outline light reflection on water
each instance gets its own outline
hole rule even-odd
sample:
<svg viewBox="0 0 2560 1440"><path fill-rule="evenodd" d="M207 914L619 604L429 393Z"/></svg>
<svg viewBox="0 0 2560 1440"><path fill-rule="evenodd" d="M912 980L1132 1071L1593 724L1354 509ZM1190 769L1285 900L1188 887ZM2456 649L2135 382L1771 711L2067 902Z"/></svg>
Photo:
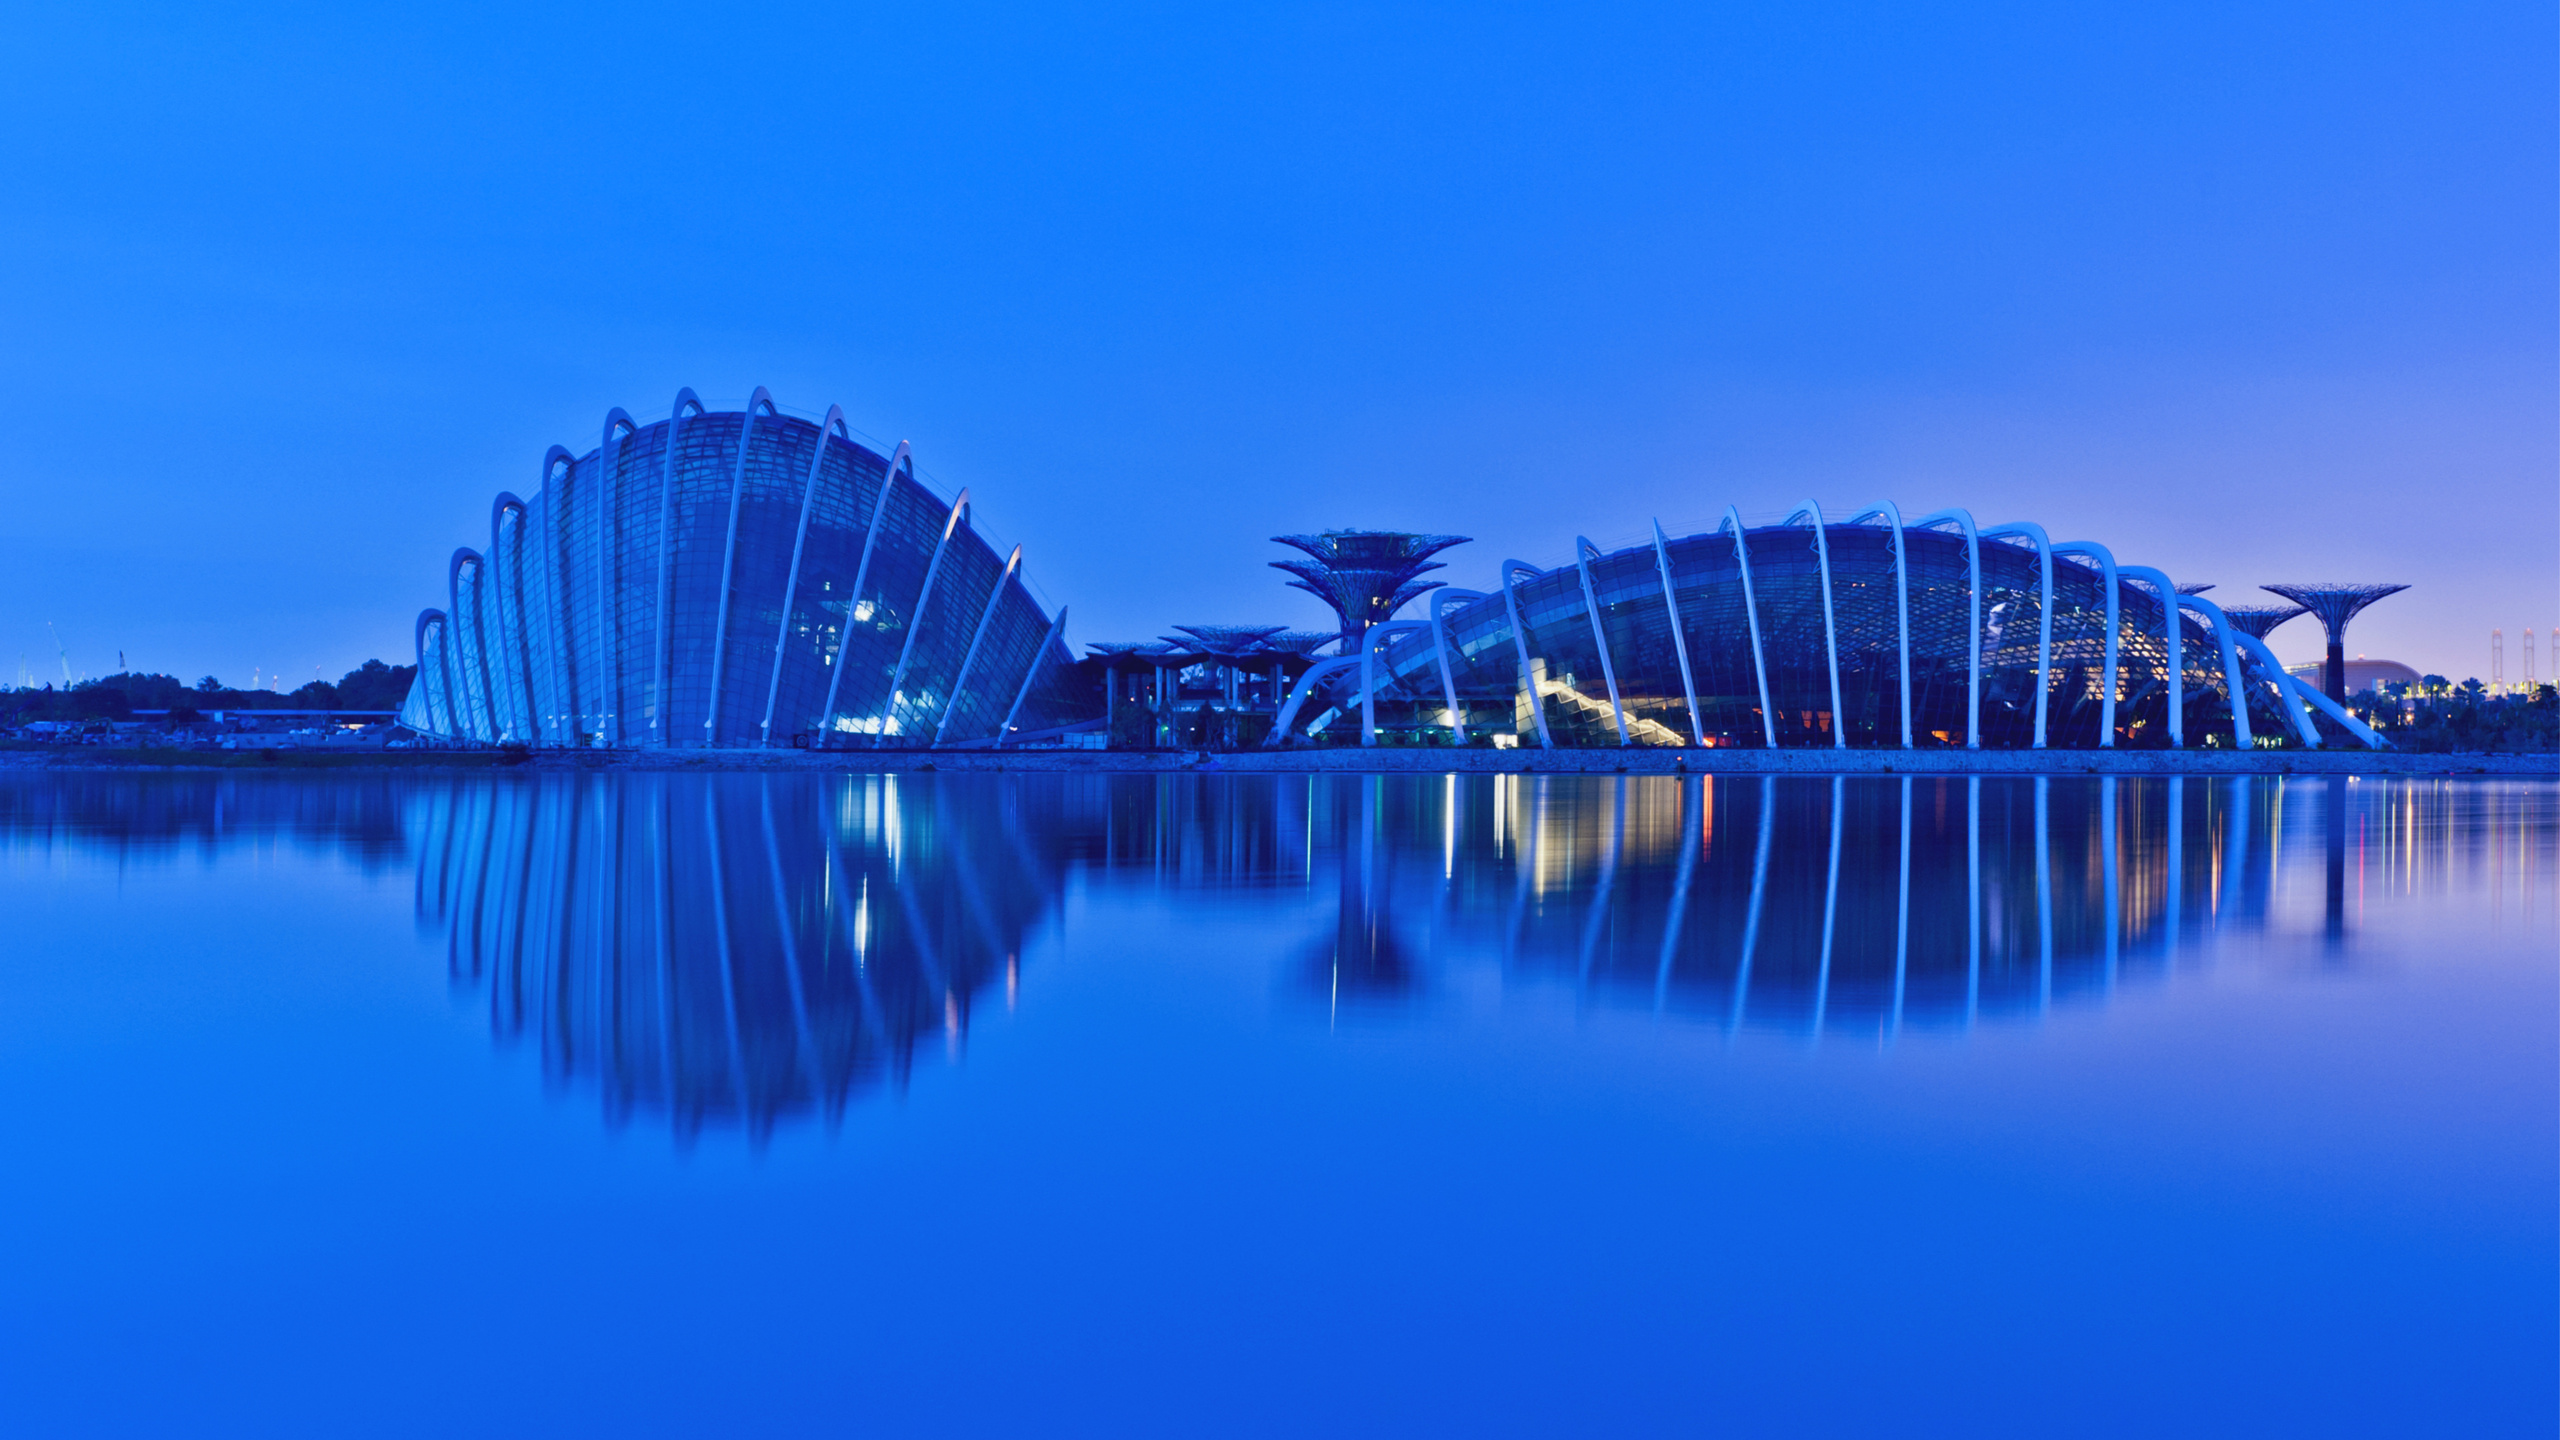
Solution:
<svg viewBox="0 0 2560 1440"><path fill-rule="evenodd" d="M77 834L129 846L265 834L345 847L374 864L412 857L420 924L447 937L453 982L484 995L497 1034L537 1045L551 1075L595 1089L610 1119L659 1113L681 1132L734 1123L761 1134L793 1114L835 1115L869 1089L905 1085L921 1051L956 1050L978 1005L1017 993L1024 946L1078 882L1174 906L1231 891L1295 898L1332 913L1286 945L1285 984L1331 1018L1430 1009L1458 977L1489 971L1505 990L1650 1011L1694 1026L1870 1044L1913 1031L2033 1022L2058 1006L2101 1005L2121 986L2159 984L2231 934L2314 941L2320 966L2354 967L2358 927L2373 896L2466 890L2522 919L2551 909L2555 792L2546 785L2326 779L1088 776L606 775L399 779L314 787L236 782L14 790L7 842L18 849Z"/></svg>
<svg viewBox="0 0 2560 1440"><path fill-rule="evenodd" d="M0 1423L21 1434L809 1433L861 1420L878 1433L2547 1434L2555 1417L2553 959L2560 918L2560 788L2544 782L2231 779L518 775L0 776L0 1140L14 1183L0 1187Z"/></svg>

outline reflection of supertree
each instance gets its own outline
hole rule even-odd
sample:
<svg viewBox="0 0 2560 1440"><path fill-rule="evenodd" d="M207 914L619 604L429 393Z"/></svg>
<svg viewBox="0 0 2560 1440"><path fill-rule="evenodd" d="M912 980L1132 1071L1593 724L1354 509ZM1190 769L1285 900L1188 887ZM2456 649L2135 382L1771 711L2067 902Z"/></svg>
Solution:
<svg viewBox="0 0 2560 1440"><path fill-rule="evenodd" d="M1424 986L1421 959L1398 933L1391 902L1397 847L1380 834L1379 785L1359 779L1359 812L1337 865L1340 896L1332 933L1303 950L1297 980L1302 990L1322 997L1329 1011L1381 1001L1406 1002L1416 997Z"/></svg>
<svg viewBox="0 0 2560 1440"><path fill-rule="evenodd" d="M976 994L1016 967L1021 937L1056 893L1059 870L1051 816L1011 780L858 778L811 784L755 776L544 776L518 783L458 783L428 798L422 813L421 918L451 925L456 980L487 985L499 1033L537 1038L552 1073L599 1087L609 1115L664 1109L681 1132L738 1121L760 1136L794 1111L840 1112L852 1092L884 1079L902 1084L919 1043L937 1035L957 1044Z"/></svg>

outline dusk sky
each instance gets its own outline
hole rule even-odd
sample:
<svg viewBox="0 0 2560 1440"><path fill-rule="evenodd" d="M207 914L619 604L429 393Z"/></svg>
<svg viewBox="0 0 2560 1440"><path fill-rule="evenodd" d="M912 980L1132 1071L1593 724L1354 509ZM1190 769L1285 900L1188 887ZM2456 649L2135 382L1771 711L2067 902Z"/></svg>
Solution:
<svg viewBox="0 0 2560 1440"><path fill-rule="evenodd" d="M1082 642L1153 637L1175 623L1324 620L1268 563L1280 531L1389 526L1474 535L1439 578L1481 588L1504 558L1564 564L1579 534L1609 548L1817 500L1836 515L1871 499L2029 521L2253 603L2261 581L2408 581L2357 623L2349 650L2485 677L2491 626L2505 626L2509 679L2530 626L2549 680L2560 607L2560 303L2551 4L2314 5L791 7L18 7L0 49L0 362L9 399L0 666L60 682L53 623L76 670L332 679L369 655L403 663L456 545L485 543L492 495L533 490L546 446L592 449L608 406L662 419L679 386L733 408L759 383L799 414L840 403L863 436L912 443L928 482L961 488ZM2317 625L2299 619L2273 639L2288 661L2318 654Z"/></svg>

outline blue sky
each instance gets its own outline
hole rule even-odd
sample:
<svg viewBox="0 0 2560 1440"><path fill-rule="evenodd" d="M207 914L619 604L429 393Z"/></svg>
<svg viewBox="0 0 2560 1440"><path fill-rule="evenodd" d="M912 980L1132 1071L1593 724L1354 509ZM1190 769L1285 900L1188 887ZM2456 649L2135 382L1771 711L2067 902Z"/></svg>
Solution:
<svg viewBox="0 0 2560 1440"><path fill-rule="evenodd" d="M2413 582L2358 623L2350 648L2460 675L2485 672L2489 628L2538 631L2560 623L2560 207L2555 207L2555 21L2548 3L2240 6L936 7L25 7L11 16L0 76L0 377L19 417L0 440L0 666L59 680L51 621L75 669L333 677L367 655L402 660L454 546L483 541L493 493L530 490L548 444L590 448L609 405L658 416L680 385L734 403L759 384L810 415L837 401L868 436L912 440L927 477L972 496L1080 640L1148 637L1175 623L1319 620L1275 570L1269 534L1349 524L1466 532L1445 579L1481 585L1504 557L1560 564L1580 533L1607 547L1818 499L2031 520L2232 595L2297 577ZM2288 659L2318 650L2301 620L2276 633Z"/></svg>

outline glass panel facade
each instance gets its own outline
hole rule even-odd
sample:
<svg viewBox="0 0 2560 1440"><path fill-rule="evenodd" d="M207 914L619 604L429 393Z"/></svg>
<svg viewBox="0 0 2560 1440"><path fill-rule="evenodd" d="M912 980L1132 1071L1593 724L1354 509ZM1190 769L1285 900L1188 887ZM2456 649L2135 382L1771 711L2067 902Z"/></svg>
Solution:
<svg viewBox="0 0 2560 1440"><path fill-rule="evenodd" d="M952 504L865 447L794 415L693 412L615 433L583 458L555 450L530 501L500 497L487 551L458 554L445 610L422 617L417 638L423 674L402 715L420 733L478 743L736 746L848 743L924 744L940 726L951 744L991 740L1019 695L1047 728L1097 717L1101 700L1063 720L1085 698L1063 645L1043 645L1051 624L1016 579L997 589L1004 562L964 522L951 526ZM902 652L907 652L906 697L892 716L888 689ZM983 617L986 636L963 684L960 669ZM922 592L937 549L944 551L930 602Z"/></svg>
<svg viewBox="0 0 2560 1440"><path fill-rule="evenodd" d="M1765 730L1742 565L1731 531L1685 537L1665 544L1697 698L1697 723L1710 746L1787 746L1832 746L1837 731L1854 747L1899 746L1902 738L1902 585L1908 584L1911 740L1919 748L1965 745L1975 602L1964 536L1944 529L1903 531L1904 578L1898 582L1893 527L1876 522L1825 525L1819 551L1811 524L1750 528L1743 536L1767 675L1769 723ZM2119 580L2116 670L2106 671L2107 581L2098 564L2078 555L2055 555L2050 660L2039 670L2044 564L2032 542L2002 538L1981 541L1981 739L1988 748L2031 746L2039 691L2043 693L2049 747L2097 745L2110 684L2116 693L2115 744L2167 743L2167 658L2161 600L2140 584ZM1691 730L1656 552L1647 544L1590 560L1592 586L1632 745L1690 745ZM1526 646L1553 742L1560 746L1619 745L1577 566L1515 581ZM1502 595L1446 608L1447 658L1470 739L1500 731L1537 744L1536 726ZM1385 648L1379 722L1447 729L1438 651L1429 633L1402 636ZM2205 621L2181 612L2185 744L2234 743L2219 643ZM1306 711L1309 727L1357 711L1359 678L1354 672L1334 678ZM2246 702L2255 734L2291 733L2271 685L2252 684ZM1827 551L1840 692L1835 712L1822 571Z"/></svg>

